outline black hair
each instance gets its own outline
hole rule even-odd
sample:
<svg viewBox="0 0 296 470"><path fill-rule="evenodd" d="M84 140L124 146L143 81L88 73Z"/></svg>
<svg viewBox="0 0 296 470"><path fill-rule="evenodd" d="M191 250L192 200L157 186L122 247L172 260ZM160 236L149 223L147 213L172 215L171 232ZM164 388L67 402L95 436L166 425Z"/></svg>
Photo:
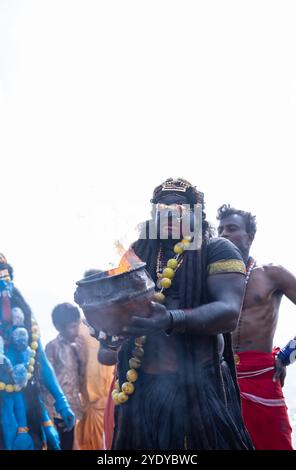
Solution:
<svg viewBox="0 0 296 470"><path fill-rule="evenodd" d="M251 212L247 212L242 210L239 210L235 208L230 206L230 204L224 204L218 209L217 214L217 220L221 221L225 218L233 215L237 215L241 216L244 220L246 228L246 232L250 234L255 235L257 230L257 225L256 216L251 214Z"/></svg>
<svg viewBox="0 0 296 470"><path fill-rule="evenodd" d="M9 273L9 275L12 281L13 279L13 270L12 266L7 263L0 263L0 270L3 270L7 269Z"/></svg>
<svg viewBox="0 0 296 470"><path fill-rule="evenodd" d="M52 314L52 320L55 327L59 332L69 324L73 322L78 322L80 318L80 313L78 308L69 303L62 303L58 305L53 309Z"/></svg>

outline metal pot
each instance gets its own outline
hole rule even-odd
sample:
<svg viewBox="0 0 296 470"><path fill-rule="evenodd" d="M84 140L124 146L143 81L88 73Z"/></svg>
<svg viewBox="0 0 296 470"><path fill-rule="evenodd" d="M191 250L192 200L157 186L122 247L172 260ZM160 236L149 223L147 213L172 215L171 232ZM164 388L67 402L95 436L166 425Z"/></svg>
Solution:
<svg viewBox="0 0 296 470"><path fill-rule="evenodd" d="M128 271L115 275L111 276L106 272L92 275L77 282L77 288L74 297L75 302L81 307L89 324L97 331L103 330L109 335L121 335L123 327L129 324L130 320L133 315L148 317L150 314L150 301L152 300L155 286L153 281L145 269L146 263L138 263L137 267Z"/></svg>

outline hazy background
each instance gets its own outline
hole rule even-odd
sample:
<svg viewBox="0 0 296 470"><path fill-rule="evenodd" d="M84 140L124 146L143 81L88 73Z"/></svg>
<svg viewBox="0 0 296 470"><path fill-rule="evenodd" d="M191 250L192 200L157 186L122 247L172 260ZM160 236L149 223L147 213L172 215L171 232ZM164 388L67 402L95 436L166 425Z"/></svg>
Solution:
<svg viewBox="0 0 296 470"><path fill-rule="evenodd" d="M215 223L216 208L225 201L255 213L258 219L258 231L252 253L261 262L279 262L296 274L294 190L295 184L296 62L296 7L293 1L151 1L0 0L0 161L1 215L0 247L15 269L15 281L35 311L45 343L55 335L50 318L51 308L60 301L72 301L76 282L87 268L105 268L117 260L113 245L119 237L127 244L135 236L132 229L149 214L152 189L168 176L184 176L205 193L208 219ZM290 302L283 302L275 344L284 345L296 332L296 308ZM291 415L296 419L296 367L289 367L285 391Z"/></svg>

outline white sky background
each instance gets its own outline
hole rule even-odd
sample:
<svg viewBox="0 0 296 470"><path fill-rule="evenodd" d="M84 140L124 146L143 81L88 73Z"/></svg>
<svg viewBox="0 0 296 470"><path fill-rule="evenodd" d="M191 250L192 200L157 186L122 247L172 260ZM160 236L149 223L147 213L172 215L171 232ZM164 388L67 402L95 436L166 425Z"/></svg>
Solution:
<svg viewBox="0 0 296 470"><path fill-rule="evenodd" d="M255 213L258 219L258 232L253 250L255 257L264 262L279 262L296 273L294 189L295 183L296 64L296 4L292 1L151 1L30 0L22 1L0 0L0 159L1 217L0 250L4 252L15 269L15 282L31 305L41 326L45 343L55 335L50 318L51 308L60 301L72 301L76 282L87 268L101 268L116 260L113 245L114 240L128 234L126 241L133 239L129 229L148 216L152 189L169 176L184 176L205 193L208 219L215 222L216 208L225 202ZM284 301L276 341L283 345L296 331L296 307Z"/></svg>

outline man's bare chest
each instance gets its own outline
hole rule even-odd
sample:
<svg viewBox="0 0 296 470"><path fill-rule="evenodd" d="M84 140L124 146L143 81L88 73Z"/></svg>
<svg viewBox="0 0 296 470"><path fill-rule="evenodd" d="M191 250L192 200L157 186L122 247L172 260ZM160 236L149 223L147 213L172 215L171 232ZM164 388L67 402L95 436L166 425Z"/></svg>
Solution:
<svg viewBox="0 0 296 470"><path fill-rule="evenodd" d="M256 309L256 307L262 308L269 306L272 308L273 305L277 305L278 301L278 297L276 294L276 290L274 285L268 277L261 268L255 268L251 274L247 284L246 289L243 306L243 310L248 309Z"/></svg>

